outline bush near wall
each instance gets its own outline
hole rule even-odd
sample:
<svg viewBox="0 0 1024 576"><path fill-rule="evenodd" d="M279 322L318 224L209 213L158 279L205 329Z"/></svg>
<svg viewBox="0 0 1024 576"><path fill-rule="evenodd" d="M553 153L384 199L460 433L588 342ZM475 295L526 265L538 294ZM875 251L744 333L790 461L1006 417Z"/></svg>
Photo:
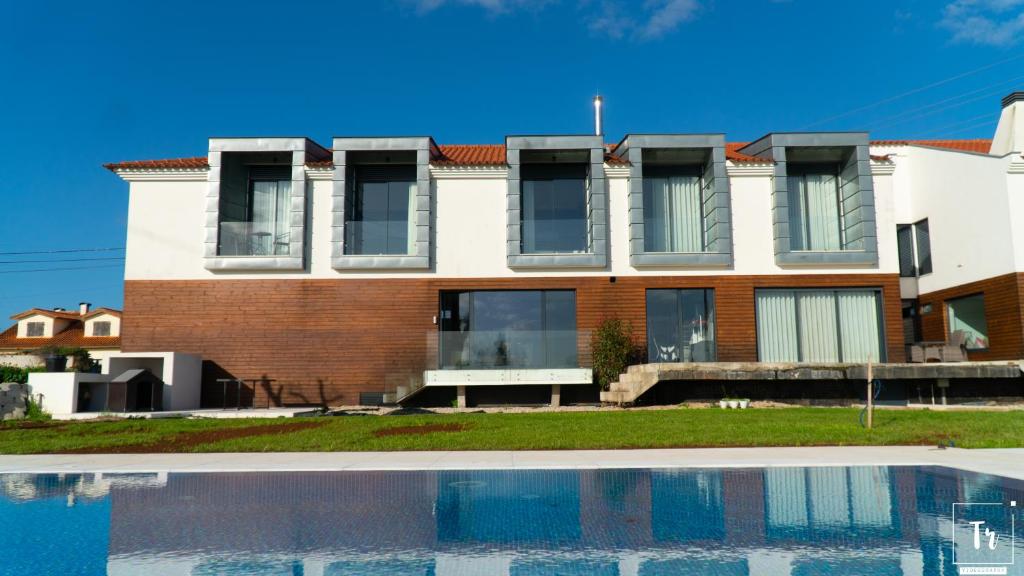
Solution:
<svg viewBox="0 0 1024 576"><path fill-rule="evenodd" d="M617 380L619 375L625 371L629 364L637 360L638 354L631 338L632 327L617 318L610 318L603 321L594 332L592 336L592 358L595 380L601 390L606 390L611 383Z"/></svg>
<svg viewBox="0 0 1024 576"><path fill-rule="evenodd" d="M38 367L25 368L23 367L4 365L0 365L0 383L27 383L28 379L28 374L32 372L40 372L45 369Z"/></svg>

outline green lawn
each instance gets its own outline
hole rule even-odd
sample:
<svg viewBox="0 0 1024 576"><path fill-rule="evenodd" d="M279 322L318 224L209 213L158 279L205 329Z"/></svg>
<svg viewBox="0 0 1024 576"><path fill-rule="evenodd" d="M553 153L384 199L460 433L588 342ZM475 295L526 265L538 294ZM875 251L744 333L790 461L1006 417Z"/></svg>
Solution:
<svg viewBox="0 0 1024 576"><path fill-rule="evenodd" d="M192 420L178 419L59 423L52 427L26 428L10 423L0 426L0 454L90 451L196 451L200 452L243 451L476 450L573 449L684 447L849 445L930 445L952 439L957 446L968 448L1024 447L1024 412L975 412L877 411L875 430L863 430L858 423L858 410L842 408L804 408L733 410L675 408L666 410L503 414L475 414L323 417L317 418L241 420ZM311 426L303 429L285 429L303 425ZM423 425L435 430L424 434Z"/></svg>

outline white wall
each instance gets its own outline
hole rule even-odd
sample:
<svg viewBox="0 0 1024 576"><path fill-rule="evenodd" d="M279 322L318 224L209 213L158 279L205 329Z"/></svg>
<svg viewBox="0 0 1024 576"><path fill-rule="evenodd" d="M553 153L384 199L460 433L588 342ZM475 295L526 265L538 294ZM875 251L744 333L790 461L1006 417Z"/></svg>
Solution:
<svg viewBox="0 0 1024 576"><path fill-rule="evenodd" d="M1006 170L1009 160L1004 158L911 146L893 148L896 167L892 179L895 189L896 219L884 226L895 235L895 224L912 223L927 218L929 223L933 272L918 278L918 290L923 294L1024 269L1016 266L1020 256L1015 256L1013 219L1017 221L1016 228L1019 236L1023 212L1013 212L1007 190Z"/></svg>
<svg viewBox="0 0 1024 576"><path fill-rule="evenodd" d="M55 320L51 317L39 314L33 314L33 315L20 319L17 325L17 338L26 338L28 333L28 324L34 322L42 322L44 325L43 337L49 338L54 335ZM66 320L64 324L66 327Z"/></svg>
<svg viewBox="0 0 1024 576"><path fill-rule="evenodd" d="M503 170L483 170L480 177L453 176L453 171L435 171L433 183L435 192L434 255L435 271L400 271L396 272L356 271L338 272L330 267L331 215L331 180L320 178L311 181L310 273L219 273L204 269L203 252L206 181L139 181L131 182L125 280L171 280L231 278L321 278L508 277L609 275L820 274L897 272L893 186L884 182L889 176L875 178L880 267L780 267L774 264L770 169L731 168L733 234L735 263L732 268L685 268L637 269L630 266L628 248L627 178L623 169L609 170L610 268L515 271L506 266L506 183Z"/></svg>

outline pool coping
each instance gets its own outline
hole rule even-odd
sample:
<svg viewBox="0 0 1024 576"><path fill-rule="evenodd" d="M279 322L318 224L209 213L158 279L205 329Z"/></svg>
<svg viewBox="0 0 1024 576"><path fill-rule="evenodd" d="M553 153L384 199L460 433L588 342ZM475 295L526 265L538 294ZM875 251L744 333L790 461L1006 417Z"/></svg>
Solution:
<svg viewBox="0 0 1024 576"><path fill-rule="evenodd" d="M59 454L27 455L0 455L0 473L46 474L59 473L138 473L147 472L198 473L453 470L649 468L744 468L896 465L905 466L940 466L1024 480L1024 449L939 449L935 447L909 446L860 447L798 447L534 451L421 451L387 452L213 453L63 455Z"/></svg>

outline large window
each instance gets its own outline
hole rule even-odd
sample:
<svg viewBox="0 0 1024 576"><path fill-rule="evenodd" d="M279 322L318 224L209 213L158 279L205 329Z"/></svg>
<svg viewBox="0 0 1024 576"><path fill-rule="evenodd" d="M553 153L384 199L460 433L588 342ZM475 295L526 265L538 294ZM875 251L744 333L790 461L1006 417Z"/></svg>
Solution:
<svg viewBox="0 0 1024 576"><path fill-rule="evenodd" d="M45 332L45 322L27 322L26 325L26 337L43 337Z"/></svg>
<svg viewBox="0 0 1024 576"><path fill-rule="evenodd" d="M763 362L849 362L884 361L880 291L872 289L817 290L770 290L756 291L756 317L759 360Z"/></svg>
<svg viewBox="0 0 1024 576"><path fill-rule="evenodd" d="M950 336L952 340L957 336L957 332L961 332L964 338L963 342L968 350L981 350L989 348L989 342L983 295L976 294L969 296L950 300L946 302L948 312Z"/></svg>
<svg viewBox="0 0 1024 576"><path fill-rule="evenodd" d="M834 251L841 250L844 244L842 236L844 228L840 206L838 169L830 165L812 165L803 167L791 166L788 185L788 202L791 249L795 251Z"/></svg>
<svg viewBox="0 0 1024 576"><path fill-rule="evenodd" d="M706 245L703 211L704 207L704 188L699 165L656 166L644 166L643 188L644 252L690 253L703 252Z"/></svg>
<svg viewBox="0 0 1024 576"><path fill-rule="evenodd" d="M269 256L288 255L290 247L291 166L256 166L243 167L247 174L245 186L236 186L231 182L222 182L220 212L219 255L234 256Z"/></svg>
<svg viewBox="0 0 1024 576"><path fill-rule="evenodd" d="M932 265L930 245L930 237L928 220L927 219L914 223L914 230L916 242L917 254L917 266L919 275L928 274L932 272Z"/></svg>
<svg viewBox="0 0 1024 576"><path fill-rule="evenodd" d="M351 255L397 255L413 253L416 239L414 219L409 217L415 214L416 188L416 167L412 165L393 165L389 166L357 166L352 170L354 184L352 193L346 196L345 253Z"/></svg>
<svg viewBox="0 0 1024 576"><path fill-rule="evenodd" d="M442 369L534 368L578 368L577 351L575 293L569 290L524 291L472 291L442 292L440 296L441 364Z"/></svg>
<svg viewBox="0 0 1024 576"><path fill-rule="evenodd" d="M521 250L523 254L564 253L584 253L588 251L587 164L530 164L521 166L522 182L522 229Z"/></svg>
<svg viewBox="0 0 1024 576"><path fill-rule="evenodd" d="M710 289L650 289L646 293L648 356L649 362L699 362L716 360L714 291Z"/></svg>

